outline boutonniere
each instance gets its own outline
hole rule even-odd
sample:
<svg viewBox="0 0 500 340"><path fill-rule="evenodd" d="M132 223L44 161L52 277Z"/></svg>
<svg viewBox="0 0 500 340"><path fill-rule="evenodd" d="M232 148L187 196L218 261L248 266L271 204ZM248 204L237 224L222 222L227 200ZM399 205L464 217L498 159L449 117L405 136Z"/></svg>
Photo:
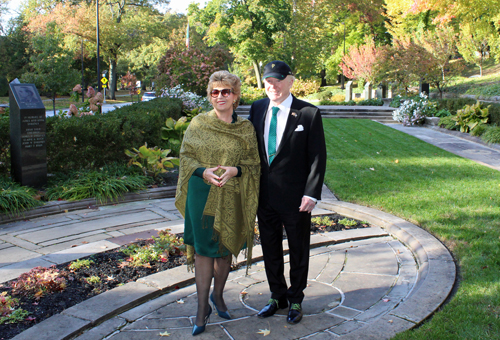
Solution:
<svg viewBox="0 0 500 340"><path fill-rule="evenodd" d="M293 112L290 114L294 117L295 117L298 115L294 112Z"/></svg>

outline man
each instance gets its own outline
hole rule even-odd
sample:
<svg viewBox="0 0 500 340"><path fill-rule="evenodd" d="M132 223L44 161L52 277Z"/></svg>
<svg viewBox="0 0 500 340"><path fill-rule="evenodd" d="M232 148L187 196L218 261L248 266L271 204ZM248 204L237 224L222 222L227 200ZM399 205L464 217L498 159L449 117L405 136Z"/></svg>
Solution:
<svg viewBox="0 0 500 340"><path fill-rule="evenodd" d="M326 148L320 111L317 107L296 98L290 93L294 80L290 67L282 61L272 61L265 66L263 76L267 98L254 102L251 107L249 118L256 130L261 164L261 182L258 212L257 213L266 272L271 293L271 298L268 303L257 315L262 318L274 315L278 309L290 307L288 312L287 323L296 324L302 319L302 303L307 282L309 255L311 212L320 198L326 166ZM283 237L283 226L286 230L289 247L290 269L290 288L284 278Z"/></svg>

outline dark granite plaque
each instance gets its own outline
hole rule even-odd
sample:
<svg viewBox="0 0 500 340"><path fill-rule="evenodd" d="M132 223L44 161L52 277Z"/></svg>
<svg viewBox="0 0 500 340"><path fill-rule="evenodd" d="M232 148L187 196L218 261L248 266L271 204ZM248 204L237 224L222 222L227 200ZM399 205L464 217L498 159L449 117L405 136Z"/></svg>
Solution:
<svg viewBox="0 0 500 340"><path fill-rule="evenodd" d="M41 99L36 88L33 84L10 84L9 98L10 114L10 127L11 157L11 173L14 180L24 186L29 186L37 188L41 188L46 184L47 176L46 143L46 111Z"/></svg>

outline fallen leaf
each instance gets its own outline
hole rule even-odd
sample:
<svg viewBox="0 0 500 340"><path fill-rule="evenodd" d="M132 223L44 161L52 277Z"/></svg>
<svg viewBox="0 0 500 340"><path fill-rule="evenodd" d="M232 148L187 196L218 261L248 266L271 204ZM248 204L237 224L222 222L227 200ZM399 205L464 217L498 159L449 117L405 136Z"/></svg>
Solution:
<svg viewBox="0 0 500 340"><path fill-rule="evenodd" d="M263 336L266 336L270 334L270 330L266 329L262 330L263 329L259 329L259 333L258 331L257 334L263 334Z"/></svg>
<svg viewBox="0 0 500 340"><path fill-rule="evenodd" d="M30 316L26 318L25 317L25 321L35 321L36 319L36 317Z"/></svg>
<svg viewBox="0 0 500 340"><path fill-rule="evenodd" d="M82 241L82 244L88 244L90 242L86 241Z"/></svg>
<svg viewBox="0 0 500 340"><path fill-rule="evenodd" d="M382 301L386 303L390 301L390 299L386 298L382 299Z"/></svg>
<svg viewBox="0 0 500 340"><path fill-rule="evenodd" d="M104 249L108 248L106 247L108 246L102 246L99 248Z"/></svg>
<svg viewBox="0 0 500 340"><path fill-rule="evenodd" d="M129 263L125 261L121 262L118 266L119 268L123 268L127 266L128 266Z"/></svg>
<svg viewBox="0 0 500 340"><path fill-rule="evenodd" d="M185 303L183 299L180 299L176 301L178 304L184 304Z"/></svg>
<svg viewBox="0 0 500 340"><path fill-rule="evenodd" d="M107 276L107 281L113 281L115 279L114 276Z"/></svg>
<svg viewBox="0 0 500 340"><path fill-rule="evenodd" d="M393 323L393 320L388 320L388 323Z"/></svg>
<svg viewBox="0 0 500 340"><path fill-rule="evenodd" d="M373 168L368 168L372 171L375 171L375 169Z"/></svg>
<svg viewBox="0 0 500 340"><path fill-rule="evenodd" d="M170 333L169 333L166 331L162 333L159 333L160 336L170 336Z"/></svg>
<svg viewBox="0 0 500 340"><path fill-rule="evenodd" d="M70 211L66 209L66 210L63 211L66 213L68 213Z"/></svg>
<svg viewBox="0 0 500 340"><path fill-rule="evenodd" d="M71 245L71 247L78 247L78 245Z"/></svg>
<svg viewBox="0 0 500 340"><path fill-rule="evenodd" d="M150 263L146 263L142 266L146 268L151 268L151 264Z"/></svg>
<svg viewBox="0 0 500 340"><path fill-rule="evenodd" d="M245 291L244 291L239 294L241 295L245 295L249 294Z"/></svg>
<svg viewBox="0 0 500 340"><path fill-rule="evenodd" d="M395 161L396 164L400 162L399 161L397 158Z"/></svg>

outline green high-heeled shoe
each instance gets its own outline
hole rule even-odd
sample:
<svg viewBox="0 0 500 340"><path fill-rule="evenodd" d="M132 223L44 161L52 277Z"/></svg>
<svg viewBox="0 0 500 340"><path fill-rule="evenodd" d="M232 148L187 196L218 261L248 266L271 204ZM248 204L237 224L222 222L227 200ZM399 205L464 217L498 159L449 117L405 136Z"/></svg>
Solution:
<svg viewBox="0 0 500 340"><path fill-rule="evenodd" d="M196 321L193 327L192 334L194 336L203 333L205 330L207 322L208 323L210 315L211 315L212 309L209 304L209 311L207 315L205 317L203 326L197 326L196 323Z"/></svg>
<svg viewBox="0 0 500 340"><path fill-rule="evenodd" d="M213 297L213 292L210 296L210 300L214 306L216 310L216 312L220 317L225 319L230 320L232 319L230 315L227 311L225 312L221 312L218 308Z"/></svg>

